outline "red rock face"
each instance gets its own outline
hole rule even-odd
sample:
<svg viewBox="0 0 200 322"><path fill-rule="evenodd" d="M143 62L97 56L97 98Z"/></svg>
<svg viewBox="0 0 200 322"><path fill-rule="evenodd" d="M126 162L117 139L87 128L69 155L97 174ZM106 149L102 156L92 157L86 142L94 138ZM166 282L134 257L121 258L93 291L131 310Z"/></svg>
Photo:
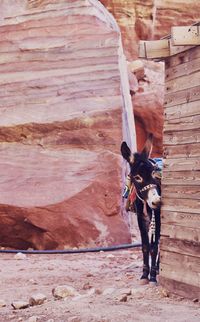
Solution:
<svg viewBox="0 0 200 322"><path fill-rule="evenodd" d="M0 52L0 157L0 245L8 247L46 249L117 244L130 242L130 233L120 214L121 186L121 160L119 149L122 138L122 98L119 67L119 32L96 1L78 0L62 1L49 0L33 1L24 0L16 1L1 1Z"/></svg>

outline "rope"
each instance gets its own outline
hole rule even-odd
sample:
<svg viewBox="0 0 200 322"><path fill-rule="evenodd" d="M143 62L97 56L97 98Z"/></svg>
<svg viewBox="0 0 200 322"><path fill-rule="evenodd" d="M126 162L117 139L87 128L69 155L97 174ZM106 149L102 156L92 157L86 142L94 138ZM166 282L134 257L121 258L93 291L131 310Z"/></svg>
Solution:
<svg viewBox="0 0 200 322"><path fill-rule="evenodd" d="M152 239L152 242L155 242L156 224L155 223L155 214L153 209L152 211L152 216L150 224L149 231L150 237L149 235L150 239L149 237L150 242Z"/></svg>

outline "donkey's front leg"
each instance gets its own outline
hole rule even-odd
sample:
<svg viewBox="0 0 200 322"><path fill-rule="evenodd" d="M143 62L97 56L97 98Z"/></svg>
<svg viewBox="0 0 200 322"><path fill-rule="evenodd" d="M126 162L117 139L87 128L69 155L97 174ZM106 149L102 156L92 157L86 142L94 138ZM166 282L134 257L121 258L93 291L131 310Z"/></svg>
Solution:
<svg viewBox="0 0 200 322"><path fill-rule="evenodd" d="M148 232L147 225L145 215L142 213L137 213L138 224L140 231L142 244L143 262L143 273L141 277L141 280L148 281L148 278L150 270L149 265L149 254L150 250Z"/></svg>
<svg viewBox="0 0 200 322"><path fill-rule="evenodd" d="M160 236L160 225L161 227L160 220L160 211L158 210L155 214L155 240L153 241L151 240L150 248L151 260L150 280L150 282L157 283L156 274L157 276L158 264L159 266L158 261L159 261L158 256L158 248Z"/></svg>
<svg viewBox="0 0 200 322"><path fill-rule="evenodd" d="M153 242L150 247L151 261L150 279L150 282L155 283L157 283L156 274L157 276L157 262L158 248L158 244L159 243Z"/></svg>

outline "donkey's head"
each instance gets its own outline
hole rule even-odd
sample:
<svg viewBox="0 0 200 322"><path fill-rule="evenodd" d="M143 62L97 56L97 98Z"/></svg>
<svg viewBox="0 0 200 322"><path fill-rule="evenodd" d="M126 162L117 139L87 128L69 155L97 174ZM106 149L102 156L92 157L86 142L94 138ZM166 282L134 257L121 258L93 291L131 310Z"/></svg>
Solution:
<svg viewBox="0 0 200 322"><path fill-rule="evenodd" d="M139 199L146 202L150 208L155 209L159 208L161 203L160 190L160 181L157 177L155 169L155 166L152 161L148 160L152 149L152 142L153 138L152 134L150 134L141 153L136 153L132 154L125 141L121 145L121 153L124 159L127 160L130 166L130 170L131 182L135 185L136 193Z"/></svg>

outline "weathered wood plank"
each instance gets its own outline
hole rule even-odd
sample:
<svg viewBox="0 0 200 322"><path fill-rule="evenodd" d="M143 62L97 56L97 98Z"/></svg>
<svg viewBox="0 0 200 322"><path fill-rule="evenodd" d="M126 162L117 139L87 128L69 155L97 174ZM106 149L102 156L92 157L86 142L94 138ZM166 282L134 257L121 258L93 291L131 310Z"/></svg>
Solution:
<svg viewBox="0 0 200 322"><path fill-rule="evenodd" d="M173 171L168 171L164 170L163 173L162 178L162 182L166 185L174 186L171 188L174 189L177 185L181 185L185 186L186 185L195 186L199 186L200 184L200 171L194 171L190 170L186 171L177 171L171 172Z"/></svg>
<svg viewBox="0 0 200 322"><path fill-rule="evenodd" d="M160 245L160 247L161 251L165 251L174 252L186 255L193 256L200 259L200 243L199 243L192 241L182 240L161 236Z"/></svg>
<svg viewBox="0 0 200 322"><path fill-rule="evenodd" d="M170 54L170 47L168 38L163 40L147 41L140 41L139 44L139 57L142 58L150 59L155 58L159 58L168 57Z"/></svg>
<svg viewBox="0 0 200 322"><path fill-rule="evenodd" d="M192 60L194 60L200 58L200 51L198 46L196 46L192 48L191 49L184 52L178 54L174 56L169 57L165 59L165 63L166 71L170 68L175 67L175 66L183 64Z"/></svg>
<svg viewBox="0 0 200 322"><path fill-rule="evenodd" d="M192 199L177 199L165 198L164 200L163 198L162 209L162 210L167 211L171 211L185 213L189 213L200 214L200 200ZM199 233L199 239L200 237L200 231Z"/></svg>
<svg viewBox="0 0 200 322"><path fill-rule="evenodd" d="M166 121L176 119L180 119L178 118L193 116L200 115L199 101L195 101L194 102L190 102L182 104L176 105L176 107L165 107L165 119Z"/></svg>
<svg viewBox="0 0 200 322"><path fill-rule="evenodd" d="M170 56L176 55L180 53L185 52L192 49L193 48L195 47L193 46L186 46L188 45L182 46L175 46L172 44L172 40L170 38Z"/></svg>
<svg viewBox="0 0 200 322"><path fill-rule="evenodd" d="M182 76L189 75L200 70L200 58L193 60L167 69L166 68L165 77L166 82L170 80L175 79Z"/></svg>
<svg viewBox="0 0 200 322"><path fill-rule="evenodd" d="M200 277L198 272L192 272L187 270L184 266L180 267L175 266L173 262L169 265L161 262L161 266L160 271L161 276L166 277L164 278L169 278L172 280L190 285L197 287L200 287Z"/></svg>
<svg viewBox="0 0 200 322"><path fill-rule="evenodd" d="M166 58L170 56L176 55L181 52L183 52L189 49L193 48L193 46L174 46L172 43L171 39L160 39L162 40L144 41L140 41L139 44L139 56L140 58L151 59L162 59Z"/></svg>
<svg viewBox="0 0 200 322"><path fill-rule="evenodd" d="M174 132L181 131L181 132L189 130L200 129L200 115L194 115L196 116L182 117L175 119L166 120L166 121L164 124L164 131L170 131Z"/></svg>
<svg viewBox="0 0 200 322"><path fill-rule="evenodd" d="M173 79L166 81L165 88L167 93L171 93L183 90L186 90L195 86L199 86L200 72L200 71L198 71L188 75L185 75L176 79Z"/></svg>
<svg viewBox="0 0 200 322"><path fill-rule="evenodd" d="M169 146L169 145L164 147L164 150L163 155L164 155L166 159L171 158L169 159L186 158L200 157L200 150L199 143L191 143L193 144L177 145Z"/></svg>
<svg viewBox="0 0 200 322"><path fill-rule="evenodd" d="M181 254L181 253L170 252L168 251L162 250L161 255L160 253L161 264L172 265L177 271L181 270L180 271L184 268L186 274L189 275L193 275L193 273L199 273L200 275L200 262L199 258L191 256Z"/></svg>
<svg viewBox="0 0 200 322"><path fill-rule="evenodd" d="M194 130L190 130L177 132L173 131L166 131L164 132L163 141L164 146L173 146L184 145L188 144L189 145L193 143L199 143L200 141L200 133L198 129Z"/></svg>
<svg viewBox="0 0 200 322"><path fill-rule="evenodd" d="M178 90L174 92L166 92L165 94L164 103L165 107L176 106L176 105L200 100L200 85L194 86L191 82L192 87L184 89L185 90Z"/></svg>
<svg viewBox="0 0 200 322"><path fill-rule="evenodd" d="M165 159L164 162L164 167L165 171L170 171L172 172L181 171L185 172L186 171L200 170L200 159L194 158L190 158L188 159L183 160L181 159Z"/></svg>
<svg viewBox="0 0 200 322"><path fill-rule="evenodd" d="M173 225L179 225L183 227L192 228L200 227L200 216L199 214L191 213L186 213L171 211L167 211L163 209L162 208L161 215L161 220L162 224Z"/></svg>
<svg viewBox="0 0 200 322"><path fill-rule="evenodd" d="M188 186L177 185L176 188L176 193L174 193L174 191L171 186L167 185L163 182L162 185L162 197L164 198L168 198L175 199L173 198L184 199L200 199L200 186L192 186L186 185ZM200 222L199 223L200 225Z"/></svg>
<svg viewBox="0 0 200 322"><path fill-rule="evenodd" d="M191 228L177 225L173 225L165 224L163 222L161 229L161 235L170 238L182 240L193 241L199 243L200 243L200 229L195 228ZM175 210L176 212L176 209Z"/></svg>
<svg viewBox="0 0 200 322"><path fill-rule="evenodd" d="M192 46L193 45L200 45L200 26L198 25L196 26L175 26L171 28L171 30L172 44L176 46L188 45Z"/></svg>
<svg viewBox="0 0 200 322"><path fill-rule="evenodd" d="M176 281L171 279L172 278L165 278L164 276L160 275L159 280L160 284L170 292L174 294L176 294L185 298L191 299L192 300L196 298L199 299L200 297L199 293L200 295L199 287L188 284L181 282Z"/></svg>

